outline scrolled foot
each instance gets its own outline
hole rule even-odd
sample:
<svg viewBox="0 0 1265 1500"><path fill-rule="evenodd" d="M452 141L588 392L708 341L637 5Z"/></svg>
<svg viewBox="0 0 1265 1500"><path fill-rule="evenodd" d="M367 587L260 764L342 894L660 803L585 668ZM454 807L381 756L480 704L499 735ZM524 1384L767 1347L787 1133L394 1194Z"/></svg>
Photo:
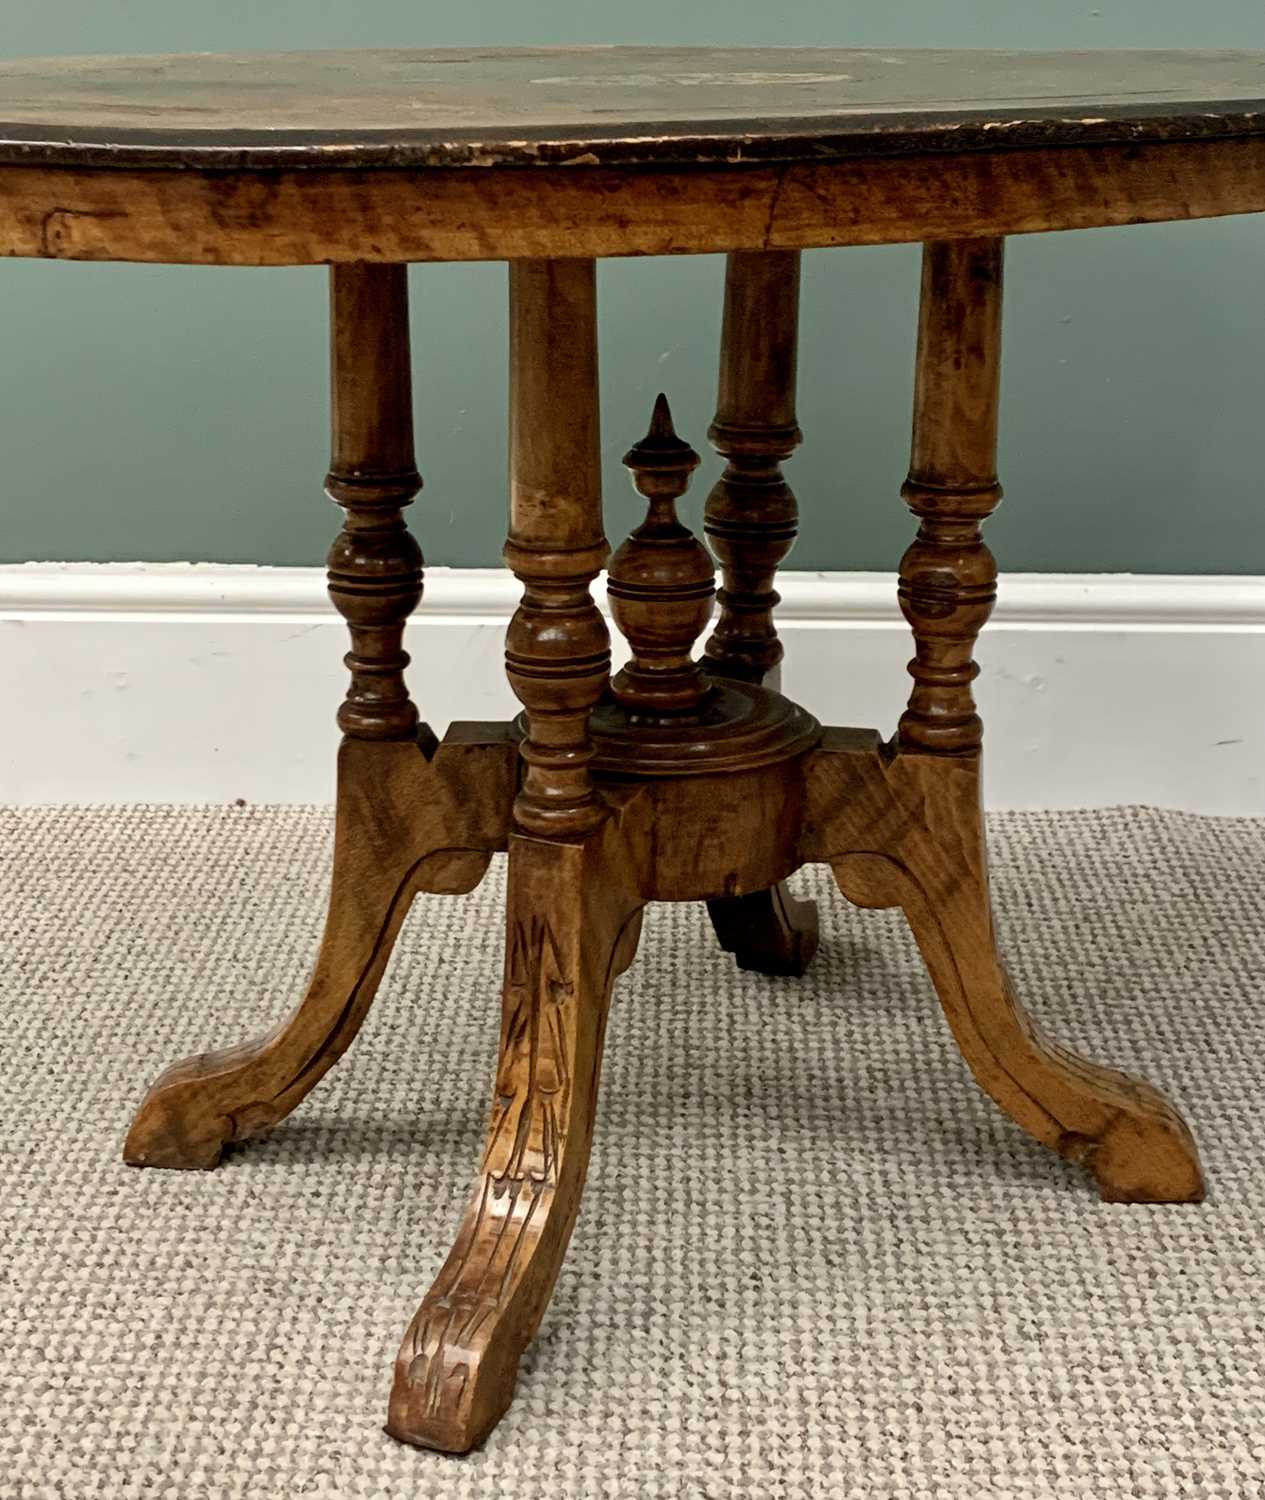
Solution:
<svg viewBox="0 0 1265 1500"><path fill-rule="evenodd" d="M152 1085L133 1119L124 1146L124 1161L133 1166L184 1169L214 1169L226 1144L265 1134L290 1113L351 1045L370 1007L401 926L416 892L435 885L435 866L442 865L448 890L474 888L486 868L489 856L462 851L462 858L423 859L401 872L386 867L378 881L361 885L351 900L336 873L325 939L304 999L290 1017L259 1040L181 1060L167 1068Z"/></svg>
<svg viewBox="0 0 1265 1500"><path fill-rule="evenodd" d="M275 1122L260 1099L252 1110L245 1100L252 1090L241 1086L251 1072L251 1065L266 1046L267 1039L258 1043L202 1054L177 1062L166 1069L152 1085L130 1125L123 1152L125 1162L132 1166L172 1169L209 1170L217 1166L227 1143L264 1130Z"/></svg>
<svg viewBox="0 0 1265 1500"><path fill-rule="evenodd" d="M439 1282L426 1297L407 1332L398 1355L385 1430L398 1441L453 1454L465 1454L483 1442L511 1404L519 1361L531 1333L503 1317L503 1294L497 1291L439 1290ZM536 1218L543 1227L551 1205L540 1202L546 1191L534 1183L506 1189L511 1198L505 1213L492 1216L498 1235L508 1240L512 1255L521 1254Z"/></svg>
<svg viewBox="0 0 1265 1500"><path fill-rule="evenodd" d="M1117 1108L1096 1138L1070 1133L1054 1144L1057 1151L1070 1159L1082 1162L1093 1174L1103 1201L1121 1203L1199 1203L1205 1198L1205 1186L1197 1145L1186 1123L1162 1094L1145 1082L1087 1062L1046 1041L1046 1049L1052 1060L1075 1071L1107 1100L1114 1094Z"/></svg>

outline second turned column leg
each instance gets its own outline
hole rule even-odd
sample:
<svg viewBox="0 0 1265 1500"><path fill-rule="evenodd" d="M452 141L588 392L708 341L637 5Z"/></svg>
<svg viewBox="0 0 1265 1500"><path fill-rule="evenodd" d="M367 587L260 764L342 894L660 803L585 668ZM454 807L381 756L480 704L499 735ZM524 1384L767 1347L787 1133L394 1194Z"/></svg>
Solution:
<svg viewBox="0 0 1265 1500"><path fill-rule="evenodd" d="M900 562L900 603L914 633L913 686L892 754L829 731L810 773L808 857L828 860L845 895L861 906L902 906L960 1049L982 1089L1026 1131L1062 1155L1089 1167L1108 1201L1197 1202L1204 1193L1199 1157L1191 1134L1173 1107L1149 1085L1079 1057L1046 1038L1019 1002L999 953L991 908L980 787L982 727L970 687L978 672L972 650L996 598L996 568L980 528L1002 498L996 472L1003 245L998 239L928 244L924 249L912 461L902 494L919 521L918 535Z"/></svg>
<svg viewBox="0 0 1265 1500"><path fill-rule="evenodd" d="M594 264L584 261L514 263L511 267L511 524L506 559L523 584L523 598L507 633L507 673L525 710L524 773L510 841L506 947L500 1052L483 1160L453 1249L410 1325L398 1355L387 1428L398 1440L460 1453L482 1442L510 1402L520 1358L545 1310L577 1216L589 1158L604 1033L612 982L633 957L643 899L642 859L650 837L636 793L608 809L590 778L589 715L609 681L609 638L589 588L606 557L600 502Z"/></svg>
<svg viewBox="0 0 1265 1500"><path fill-rule="evenodd" d="M776 571L791 549L797 530L798 505L780 467L803 439L795 415L800 257L797 251L733 252L727 262L717 410L708 436L727 464L706 505L706 532L723 570L718 621L706 648L708 672L778 688L784 651L774 623ZM742 968L775 975L803 975L819 943L815 905L793 898L784 883L767 890L706 903L720 943Z"/></svg>
<svg viewBox="0 0 1265 1500"><path fill-rule="evenodd" d="M504 847L515 766L506 734L491 726L465 726L436 747L406 689L403 631L422 593L422 554L402 515L421 485L414 461L406 266L349 264L332 268L330 282L332 446L327 492L344 510L344 523L328 558L330 596L350 628L351 650L344 659L352 677L337 717L345 736L339 753L336 833L331 893L324 935L305 996L289 1016L259 1040L189 1058L168 1067L149 1091L131 1124L124 1159L137 1166L211 1168L226 1144L265 1132L295 1108L352 1043L366 1015L413 897L419 891L458 893L477 885L495 848Z"/></svg>

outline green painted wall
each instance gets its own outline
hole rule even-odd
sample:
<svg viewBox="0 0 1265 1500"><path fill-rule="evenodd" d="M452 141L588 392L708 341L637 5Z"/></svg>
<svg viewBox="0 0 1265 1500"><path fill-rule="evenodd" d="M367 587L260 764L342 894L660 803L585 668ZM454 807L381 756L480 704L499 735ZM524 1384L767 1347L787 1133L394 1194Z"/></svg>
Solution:
<svg viewBox="0 0 1265 1500"><path fill-rule="evenodd" d="M336 519L319 490L325 463L325 274L316 270L220 270L11 262L0 266L0 558L320 562ZM1009 499L989 528L994 549L1008 569L1265 573L1265 523L1257 455L1265 412L1259 372L1265 360L1265 221L1242 219L1014 239L1010 247L1002 459ZM1060 0L801 0L775 7L762 0L476 1L458 6L418 0L9 0L0 19L0 56L88 52L591 42L1049 47L1128 46L1265 47L1265 10L1259 0ZM789 470L805 511L794 567L892 568L911 531L896 494L906 461L918 251L898 247L813 253L806 261L800 415L807 442ZM413 272L419 451L427 487L413 515L430 562L471 565L496 562L504 524L504 268L420 267ZM637 512L617 456L641 431L657 388L669 391L682 432L702 447L713 387L723 265L709 258L603 264L600 283L609 534L618 539ZM705 468L693 492L696 507L715 469Z"/></svg>

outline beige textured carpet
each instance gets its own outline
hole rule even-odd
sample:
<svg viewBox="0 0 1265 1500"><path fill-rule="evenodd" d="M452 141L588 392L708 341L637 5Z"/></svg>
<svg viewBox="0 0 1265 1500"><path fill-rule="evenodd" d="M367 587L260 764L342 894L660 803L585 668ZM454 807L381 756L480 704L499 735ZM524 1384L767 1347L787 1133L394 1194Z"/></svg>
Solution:
<svg viewBox="0 0 1265 1500"><path fill-rule="evenodd" d="M899 917L846 910L816 874L802 882L823 898L823 950L806 982L743 976L716 950L699 907L654 908L636 964L617 989L590 1185L567 1265L509 1414L481 1453L459 1461L398 1447L379 1430L399 1334L447 1248L479 1149L497 1027L501 870L470 898L419 901L362 1040L293 1119L209 1175L133 1171L118 1159L128 1113L159 1066L180 1054L257 1034L294 1001L319 934L331 823L318 809L11 811L2 815L3 1053L0 1062L0 1496L279 1500L283 1497L812 1497L1257 1497L1265 1493L1265 824L1132 811L995 818L996 897L1006 949L1026 1002L1061 1039L1151 1077L1184 1107L1200 1141L1212 1191L1204 1207L1104 1207L1083 1175L1027 1141L976 1090L954 1050Z"/></svg>

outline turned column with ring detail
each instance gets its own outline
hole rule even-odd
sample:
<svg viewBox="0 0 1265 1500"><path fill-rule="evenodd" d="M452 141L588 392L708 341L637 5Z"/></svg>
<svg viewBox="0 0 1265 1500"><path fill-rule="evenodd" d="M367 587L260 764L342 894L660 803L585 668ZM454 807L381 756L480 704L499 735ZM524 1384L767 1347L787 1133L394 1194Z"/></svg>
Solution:
<svg viewBox="0 0 1265 1500"><path fill-rule="evenodd" d="M792 547L797 532L798 504L780 469L802 440L795 411L800 259L798 251L734 252L727 259L717 411L707 436L727 463L706 502L705 531L724 572L717 623L705 649L710 671L775 686L783 649L774 622L776 571Z"/></svg>
<svg viewBox="0 0 1265 1500"><path fill-rule="evenodd" d="M980 670L973 659L974 644L995 602L997 568L980 530L1003 496L996 474L1003 243L1001 239L929 243L924 247L911 468L901 494L920 522L917 537L901 558L899 604L915 635L916 651L907 669L915 682L898 730L901 746L939 753L965 753L979 748L983 733L970 686Z"/></svg>
<svg viewBox="0 0 1265 1500"><path fill-rule="evenodd" d="M706 646L706 668L712 675L780 688L783 647L775 629L776 571L789 553L797 534L798 504L781 468L803 439L796 416L800 258L798 251L735 251L727 257L717 407L708 438L727 463L705 506L705 530L723 570L718 621ZM707 902L722 947L734 953L740 966L771 974L802 974L817 948L816 910L779 886L767 891Z"/></svg>
<svg viewBox="0 0 1265 1500"><path fill-rule="evenodd" d="M348 622L352 644L345 661L352 678L337 720L347 736L373 740L409 739L418 728L418 713L408 694L403 672L410 660L402 645L405 622L422 599L423 556L401 513L422 486L414 461L406 266L352 263L331 268L331 370L333 452L325 491L345 512L344 525L328 553L328 589L333 603Z"/></svg>
<svg viewBox="0 0 1265 1500"><path fill-rule="evenodd" d="M510 431L511 465L510 528L504 556L525 589L506 638L506 666L510 684L525 710L526 733L521 748L526 771L515 805L516 822L525 832L569 836L593 827L605 815L588 770L594 751L589 732L589 714L608 684L610 664L609 632L589 590L608 555L601 510L595 267L593 261L513 261L510 266Z"/></svg>

